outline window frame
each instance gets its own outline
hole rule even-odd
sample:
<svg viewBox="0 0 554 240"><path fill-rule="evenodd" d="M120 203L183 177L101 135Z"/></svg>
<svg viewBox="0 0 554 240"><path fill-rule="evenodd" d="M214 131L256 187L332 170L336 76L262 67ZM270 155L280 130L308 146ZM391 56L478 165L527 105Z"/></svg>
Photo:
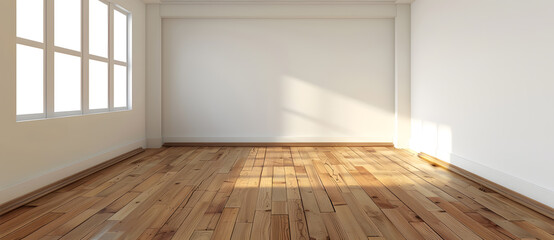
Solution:
<svg viewBox="0 0 554 240"><path fill-rule="evenodd" d="M90 18L89 13L90 0L81 0L81 50L77 51L60 47L54 45L54 1L48 0L43 0L43 41L42 43L16 36L16 45L23 45L37 48L43 50L43 112L36 114L16 114L16 121L23 121L93 114L132 110L132 77L131 73L132 69L131 59L132 45L132 36L131 32L132 20L131 12L120 6L108 0L96 0L107 5L108 13L108 53L107 58L94 55L89 53L89 22ZM54 72L55 66L54 57L55 53L67 54L73 56L79 57L81 61L81 109L76 111L54 112L54 83L55 79ZM108 107L100 109L89 109L89 61L93 60L107 63L108 67ZM113 52L114 50L114 11L118 11L126 16L127 31L126 32L126 48L127 58L126 62L118 61L114 60ZM127 73L126 80L127 84L126 93L127 91L126 107L114 107L114 92L113 69L116 64L126 67Z"/></svg>
<svg viewBox="0 0 554 240"><path fill-rule="evenodd" d="M131 13L127 10L120 6L116 4L112 4L113 10L109 10L110 18L109 16L110 22L109 26L111 27L110 32L111 40L110 38L109 56L111 53L110 59L113 62L109 64L110 72L110 84L111 94L108 94L111 96L111 100L109 104L112 111L120 111L130 109L132 103L131 99L132 95L132 81L130 81L132 74L131 69L131 56L132 36L131 32L132 28L132 20ZM114 55L114 38L113 40L114 32L114 14L116 10L126 16L126 44L127 42L126 61L124 62L115 60ZM114 66L117 65L124 66L126 69L126 107L114 107L114 91L113 93L114 85Z"/></svg>
<svg viewBox="0 0 554 240"><path fill-rule="evenodd" d="M89 14L90 0L83 0L83 12L82 16L86 19L87 24L84 24L83 29L83 48L87 48L82 50L85 55L83 58L83 103L83 114L103 113L111 111L110 99L112 95L110 93L111 86L110 81L111 72L110 71L110 54L109 54L111 45L113 44L111 38L112 18L111 14L112 10L112 5L110 2L103 0L97 0L107 5L108 17L108 40L108 49L107 58L90 54L89 48L90 44L90 35L89 22L90 18ZM107 108L97 109L90 109L89 99L90 101L89 90L89 66L90 60L93 60L107 63L108 67L108 104Z"/></svg>
<svg viewBox="0 0 554 240"><path fill-rule="evenodd" d="M28 114L24 114L18 115L16 110L16 115L17 121L22 121L29 120L46 118L47 116L46 99L47 101L46 92L47 85L46 78L46 74L47 46L46 42L47 38L46 27L46 13L47 9L46 4L47 0L43 0L43 31L43 36L42 43L33 40L22 38L16 35L16 50L18 45L22 45L30 47L38 48L43 50L43 70L42 68L43 74L43 109L42 113ZM16 88L17 86L17 75L16 77ZM18 7L16 3L16 8ZM17 58L17 53L15 57ZM17 96L15 100L17 101ZM16 13L17 15L17 8ZM17 102L16 106L17 109ZM16 20L17 23L17 17ZM16 27L17 30L17 24ZM16 61L17 65L17 60Z"/></svg>

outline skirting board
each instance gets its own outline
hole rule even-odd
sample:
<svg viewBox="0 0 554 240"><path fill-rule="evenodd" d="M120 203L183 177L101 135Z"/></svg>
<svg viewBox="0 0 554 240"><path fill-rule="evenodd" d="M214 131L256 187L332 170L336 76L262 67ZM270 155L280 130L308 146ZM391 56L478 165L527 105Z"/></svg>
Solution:
<svg viewBox="0 0 554 240"><path fill-rule="evenodd" d="M45 195L70 184L92 174L115 164L131 157L140 153L144 152L144 148L136 148L136 149L120 155L116 157L70 176L38 189L29 193L2 204L0 204L0 216L12 210L24 205Z"/></svg>
<svg viewBox="0 0 554 240"><path fill-rule="evenodd" d="M394 147L394 143L382 142L167 142L162 146L169 147Z"/></svg>
<svg viewBox="0 0 554 240"><path fill-rule="evenodd" d="M554 209L548 206L528 197L509 189L491 181L468 171L457 166L446 162L425 153L421 152L417 156L431 163L439 166L456 173L475 182L495 191L500 194L510 199L534 210L537 212L554 219Z"/></svg>

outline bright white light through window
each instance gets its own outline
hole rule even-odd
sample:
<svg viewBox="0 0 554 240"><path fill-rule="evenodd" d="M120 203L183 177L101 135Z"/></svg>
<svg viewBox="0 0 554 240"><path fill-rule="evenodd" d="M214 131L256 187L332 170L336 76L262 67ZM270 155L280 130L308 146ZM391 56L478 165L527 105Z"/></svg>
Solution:
<svg viewBox="0 0 554 240"><path fill-rule="evenodd" d="M120 61L127 62L127 16L119 11L114 11L114 59Z"/></svg>
<svg viewBox="0 0 554 240"><path fill-rule="evenodd" d="M17 77L16 89L17 115L32 114L43 113L44 109L43 100L43 85L44 81L43 70L43 49L36 48L18 44L16 49L17 53L16 71Z"/></svg>
<svg viewBox="0 0 554 240"><path fill-rule="evenodd" d="M43 32L43 0L17 0L16 12L17 18L17 37L23 38L39 42L43 42L44 37Z"/></svg>
<svg viewBox="0 0 554 240"><path fill-rule="evenodd" d="M78 57L61 53L55 53L54 66L54 111L57 112L76 111L81 110L81 59Z"/></svg>
<svg viewBox="0 0 554 240"><path fill-rule="evenodd" d="M118 65L114 65L114 107L118 108L119 107L126 107L127 105L127 68L123 66Z"/></svg>
<svg viewBox="0 0 554 240"><path fill-rule="evenodd" d="M90 0L89 5L89 19L89 53L94 55L103 57L108 58L108 5L98 0Z"/></svg>
<svg viewBox="0 0 554 240"><path fill-rule="evenodd" d="M56 46L65 48L77 51L81 51L81 1L77 0L54 0L54 42Z"/></svg>
<svg viewBox="0 0 554 240"><path fill-rule="evenodd" d="M131 80L127 75L131 68L128 57L128 43L130 39L128 33L131 16L127 11L108 0L10 0L16 2L16 60L16 121L103 112L126 110L131 104L128 93ZM83 52L83 46L87 46L87 52ZM88 70L84 76L83 68Z"/></svg>
<svg viewBox="0 0 554 240"><path fill-rule="evenodd" d="M108 63L93 60L89 60L89 109L104 109L108 108Z"/></svg>

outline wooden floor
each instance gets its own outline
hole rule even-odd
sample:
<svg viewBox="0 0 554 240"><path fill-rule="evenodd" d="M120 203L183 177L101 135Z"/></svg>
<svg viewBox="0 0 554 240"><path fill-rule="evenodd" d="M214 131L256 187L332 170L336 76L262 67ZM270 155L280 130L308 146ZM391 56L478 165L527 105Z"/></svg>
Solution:
<svg viewBox="0 0 554 240"><path fill-rule="evenodd" d="M390 148L336 147L261 147L257 148L239 147L217 148L173 147L175 148L152 149L99 172L0 217L0 239L7 239L223 239L481 239L554 239L554 221L455 174L428 164L407 151Z"/></svg>

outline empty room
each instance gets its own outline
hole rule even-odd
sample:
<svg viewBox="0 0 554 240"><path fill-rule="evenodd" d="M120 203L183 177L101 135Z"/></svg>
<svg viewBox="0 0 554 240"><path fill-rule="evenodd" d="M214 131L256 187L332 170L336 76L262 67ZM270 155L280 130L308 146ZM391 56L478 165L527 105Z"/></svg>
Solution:
<svg viewBox="0 0 554 240"><path fill-rule="evenodd" d="M306 240L365 239L554 239L554 0L97 0L0 0L0 239L120 239L229 240L302 239Z"/></svg>

